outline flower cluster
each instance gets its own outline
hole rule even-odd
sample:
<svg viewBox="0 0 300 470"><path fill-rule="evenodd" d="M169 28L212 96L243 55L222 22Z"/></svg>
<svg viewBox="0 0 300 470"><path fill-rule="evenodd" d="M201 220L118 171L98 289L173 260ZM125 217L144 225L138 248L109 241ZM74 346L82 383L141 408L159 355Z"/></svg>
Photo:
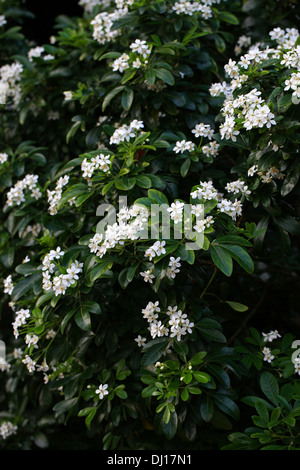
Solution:
<svg viewBox="0 0 300 470"><path fill-rule="evenodd" d="M51 60L55 58L52 54L46 54L42 57L42 53L43 54L45 51L44 47L40 46L38 46L31 48L28 52L28 58L30 62L34 62L32 61L36 58L40 58L41 56L43 59L44 60Z"/></svg>
<svg viewBox="0 0 300 470"><path fill-rule="evenodd" d="M129 125L125 124L117 128L114 132L110 139L110 144L114 144L118 145L122 142L126 141L128 142L131 138L135 138L137 135L137 131L141 129L143 129L144 126L143 121L140 121L136 119L132 121L131 121Z"/></svg>
<svg viewBox="0 0 300 470"><path fill-rule="evenodd" d="M264 355L264 356L263 360L269 363L271 363L274 358L275 358L272 354L270 348L266 347L264 347L262 351L262 352Z"/></svg>
<svg viewBox="0 0 300 470"><path fill-rule="evenodd" d="M128 13L128 5L132 4L134 0L121 1L117 0L116 3L117 8L111 13L105 11L98 14L96 16L91 22L91 26L93 27L93 38L101 44L105 44L113 40L121 34L121 29L111 30L113 23Z"/></svg>
<svg viewBox="0 0 300 470"><path fill-rule="evenodd" d="M0 164L4 164L8 159L8 155L5 153L0 153Z"/></svg>
<svg viewBox="0 0 300 470"><path fill-rule="evenodd" d="M174 152L177 153L191 152L192 151L195 149L195 145L194 143L190 141L183 140L181 141L177 141L173 149Z"/></svg>
<svg viewBox="0 0 300 470"><path fill-rule="evenodd" d="M242 49L251 45L251 37L244 35L243 35L239 37L236 45L234 49L234 51L236 55L240 55L242 53Z"/></svg>
<svg viewBox="0 0 300 470"><path fill-rule="evenodd" d="M4 15L0 15L0 27L4 26L7 22L7 21Z"/></svg>
<svg viewBox="0 0 300 470"><path fill-rule="evenodd" d="M248 187L245 183L245 182L240 179L237 180L232 182L227 183L226 188L225 188L227 192L235 194L239 194L240 193L243 195L247 195L251 193L251 192L248 188Z"/></svg>
<svg viewBox="0 0 300 470"><path fill-rule="evenodd" d="M140 68L148 63L148 58L151 52L150 48L144 40L136 39L135 42L130 44L130 49L133 51L130 55L126 53L121 54L121 56L114 60L112 64L113 71L118 71L122 73L127 69L131 67L135 69Z"/></svg>
<svg viewBox="0 0 300 470"><path fill-rule="evenodd" d="M214 133L214 130L207 124L201 122L196 125L194 129L191 131L195 136L197 138L201 137L201 141L199 147L200 148L203 137L207 138L211 140ZM176 153L180 153L182 154L186 152L192 152L196 150L196 144L191 141L186 140L176 141L174 148L173 146L173 151ZM211 156L216 157L218 154L219 144L215 141L213 141L201 147L201 152L207 157Z"/></svg>
<svg viewBox="0 0 300 470"><path fill-rule="evenodd" d="M12 275L8 275L3 281L4 289L4 293L11 295L14 287L12 280Z"/></svg>
<svg viewBox="0 0 300 470"><path fill-rule="evenodd" d="M4 440L11 436L12 435L16 434L18 427L11 422L9 421L3 421L0 426L0 435L3 440Z"/></svg>
<svg viewBox="0 0 300 470"><path fill-rule="evenodd" d="M275 115L272 113L270 108L263 98L260 90L253 88L249 93L233 96L234 91L238 89L248 81L248 74L259 67L264 61L270 59L275 60L282 69L296 69L296 71L291 73L289 78L285 80L285 86L284 91L293 90L292 96L295 104L300 103L300 91L299 84L300 76L298 72L300 64L299 54L296 42L299 35L298 30L289 28L285 31L280 28L276 28L269 33L271 39L277 42L277 47L265 46L261 44L257 44L250 47L247 53L240 57L238 61L234 61L230 59L224 68L227 75L231 80L230 83L213 83L209 89L211 96L218 96L223 95L225 98L221 112L225 119L220 127L220 131L222 139L231 139L236 142L236 137L240 132L241 127L250 130L256 128L269 128L276 125Z"/></svg>
<svg viewBox="0 0 300 470"><path fill-rule="evenodd" d="M21 78L23 71L23 67L20 63L16 62L10 65L8 64L2 66L0 69L0 104L6 104L8 99L11 98L14 106L15 106L19 103L21 95L21 88L19 82Z"/></svg>
<svg viewBox="0 0 300 470"><path fill-rule="evenodd" d="M76 259L74 262L71 262L68 268L61 268L56 260L58 260L64 256L64 253L59 246L56 250L51 250L44 258L42 263L43 265L42 269L43 273L43 289L47 291L53 290L56 296L60 295L60 294L64 295L69 287L76 285L76 282L79 278L78 274L82 272L83 263L79 263ZM66 271L62 273L61 270Z"/></svg>
<svg viewBox="0 0 300 470"><path fill-rule="evenodd" d="M211 226L214 222L213 217L211 216L207 216L207 217L203 219L197 220L195 225L193 227L198 233L202 233Z"/></svg>
<svg viewBox="0 0 300 470"><path fill-rule="evenodd" d="M205 137L211 140L214 132L210 125L206 124L205 124L201 122L201 123L196 124L195 128L191 131L195 136L196 138L201 137Z"/></svg>
<svg viewBox="0 0 300 470"><path fill-rule="evenodd" d="M218 155L219 145L216 141L212 141L214 142L211 142L207 145L205 145L202 147L202 151L204 155L208 157L210 156L215 157Z"/></svg>
<svg viewBox="0 0 300 470"><path fill-rule="evenodd" d="M29 372L30 373L34 372L36 367L36 361L33 360L29 355L25 355L25 357L22 361L22 363L26 365L26 367Z"/></svg>
<svg viewBox="0 0 300 470"><path fill-rule="evenodd" d="M147 257L150 261L157 256L161 256L161 255L166 253L166 249L165 248L166 242L157 240L156 242L145 251L145 257Z"/></svg>
<svg viewBox="0 0 300 470"><path fill-rule="evenodd" d="M96 256L102 258L108 250L114 248L119 245L123 245L126 240L136 240L140 237L140 232L146 229L148 222L148 210L142 206L134 205L129 208L125 207L120 210L117 215L117 222L107 226L104 233L96 233L90 240L89 247L91 252L96 254Z"/></svg>
<svg viewBox="0 0 300 470"><path fill-rule="evenodd" d="M246 130L250 130L254 128L262 128L264 127L269 128L277 123L274 119L275 115L271 111L269 107L261 97L261 92L255 88L250 91L250 92L235 99L228 97L225 101L222 109L222 113L226 120L221 124L219 129L222 139L231 139L236 142L236 137L240 132L236 125L236 120L240 120L243 126Z"/></svg>
<svg viewBox="0 0 300 470"><path fill-rule="evenodd" d="M229 215L235 221L242 213L242 203L236 199L232 201L223 197L223 193L218 192L214 187L212 181L206 182L201 182L199 186L194 190L190 194L192 199L198 199L202 202L209 200L217 200L217 208L220 212ZM214 222L209 218L205 223L206 225ZM201 229L203 222L200 221L199 229Z"/></svg>
<svg viewBox="0 0 300 470"><path fill-rule="evenodd" d="M178 201L171 203L171 205L168 209L167 207L167 212L169 212L171 218L174 222L176 224L182 221L183 215L184 206L185 206L184 202Z"/></svg>
<svg viewBox="0 0 300 470"><path fill-rule="evenodd" d="M180 271L181 263L180 264L181 259L180 257L174 258L176 257L171 256L169 262L168 267L166 271L166 276L170 279L174 279L176 276ZM155 276L152 271L152 269L148 269L148 270L141 272L140 273L140 274L143 278L145 282L149 282L151 285L153 282L153 278L154 280ZM151 252L147 253L147 256L156 255L161 252L163 255L165 251L164 246L165 245L158 247L159 246L154 244L151 248ZM153 248L153 253L152 251Z"/></svg>
<svg viewBox="0 0 300 470"><path fill-rule="evenodd" d="M284 175L278 168L274 167L269 168L268 170L264 170L258 171L258 165L254 165L248 169L248 176L252 177L253 176L257 173L263 183L269 183L274 179L283 179Z"/></svg>
<svg viewBox="0 0 300 470"><path fill-rule="evenodd" d="M30 318L30 313L29 309L23 309L23 308L14 313L16 315L13 324L12 322L13 331L15 339L17 339L19 335L19 328L25 325L26 323L28 318Z"/></svg>
<svg viewBox="0 0 300 470"><path fill-rule="evenodd" d="M104 172L105 173L109 171L111 162L110 157L110 155L105 155L101 153L101 154L92 157L90 161L86 158L85 157L81 164L82 176L89 181L92 177L95 170L99 170Z"/></svg>
<svg viewBox="0 0 300 470"><path fill-rule="evenodd" d="M281 337L281 336L277 330L273 330L275 331L271 331L268 333L262 333L262 335L264 338L264 342L271 342L276 339Z"/></svg>
<svg viewBox="0 0 300 470"><path fill-rule="evenodd" d="M38 175L27 174L23 179L19 181L11 188L7 194L7 205L11 207L15 204L19 205L23 202L25 202L25 195L24 191L29 190L30 192L30 196L37 200L41 198L42 194L38 185Z"/></svg>
<svg viewBox="0 0 300 470"><path fill-rule="evenodd" d="M87 13L91 13L94 7L96 6L100 6L105 8L110 6L110 0L79 0L78 4L82 7L84 8L84 9Z"/></svg>
<svg viewBox="0 0 300 470"><path fill-rule="evenodd" d="M285 81L285 86L284 90L293 90L292 96L294 97L294 103L299 105L300 101L300 72L296 72L291 74L290 78ZM300 64L300 62L299 65L297 64L298 67Z"/></svg>
<svg viewBox="0 0 300 470"><path fill-rule="evenodd" d="M181 259L180 257L174 258L176 257L171 256L169 261L168 270L167 268L166 276L171 279L174 279L179 272L180 272L181 262L180 264Z"/></svg>
<svg viewBox="0 0 300 470"><path fill-rule="evenodd" d="M211 6L215 3L220 3L220 0L199 0L201 1L196 0L192 1L180 0L176 2L172 8L172 10L176 12L176 14L185 14L191 16L195 15L196 13L200 13L204 19L208 19L212 17L213 12Z"/></svg>
<svg viewBox="0 0 300 470"><path fill-rule="evenodd" d="M59 178L56 184L56 185L55 189L51 191L48 188L47 193L49 206L48 210L51 215L55 215L58 211L58 206L62 196L62 188L69 183L69 177L70 176L66 175L64 176Z"/></svg>
<svg viewBox="0 0 300 470"><path fill-rule="evenodd" d="M0 370L1 372L8 371L11 367L11 366L6 360L6 359L0 356Z"/></svg>
<svg viewBox="0 0 300 470"><path fill-rule="evenodd" d="M142 311L143 317L148 321L149 325L148 329L153 340L156 337L168 336L171 338L176 338L179 342L182 336L192 332L194 325L182 311L176 306L169 306L165 312L161 312L158 301L154 303L150 301ZM162 316L162 319L158 318Z"/></svg>

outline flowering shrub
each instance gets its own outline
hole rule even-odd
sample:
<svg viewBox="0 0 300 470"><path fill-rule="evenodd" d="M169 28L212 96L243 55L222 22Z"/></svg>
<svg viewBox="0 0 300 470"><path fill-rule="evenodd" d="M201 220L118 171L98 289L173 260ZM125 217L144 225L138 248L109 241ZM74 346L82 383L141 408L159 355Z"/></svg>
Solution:
<svg viewBox="0 0 300 470"><path fill-rule="evenodd" d="M0 107L1 116L0 181L2 204L0 236L2 288L0 337L6 349L0 359L1 380L0 447L16 449L55 448L114 449L299 449L299 362L294 354L299 326L299 292L292 287L299 281L299 185L300 165L298 161L300 84L299 79L299 32L294 26L292 12L283 23L280 9L276 26L268 16L269 32L258 28L263 15L255 2L130 0L115 1L81 0L82 17L57 17L55 32L47 44L34 44L22 35L22 21L28 14L13 0L1 1L0 26L4 43L0 67ZM268 1L266 11L274 11L277 1ZM256 408L258 416L250 416L248 406Z"/></svg>

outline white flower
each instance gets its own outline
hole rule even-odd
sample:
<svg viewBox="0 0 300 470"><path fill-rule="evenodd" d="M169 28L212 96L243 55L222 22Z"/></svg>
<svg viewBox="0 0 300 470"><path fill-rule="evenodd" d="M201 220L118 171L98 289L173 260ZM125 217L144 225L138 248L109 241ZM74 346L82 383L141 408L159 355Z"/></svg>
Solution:
<svg viewBox="0 0 300 470"><path fill-rule="evenodd" d="M248 170L248 176L253 176L258 170L258 169L257 165L255 165L251 166Z"/></svg>
<svg viewBox="0 0 300 470"><path fill-rule="evenodd" d="M69 101L72 100L72 96L73 96L71 91L65 91L63 92L65 101Z"/></svg>
<svg viewBox="0 0 300 470"><path fill-rule="evenodd" d="M107 387L108 389L108 384L100 384L98 388L99 389L96 389L95 393L99 395L99 399L102 400L106 394L107 396L109 392L108 393Z"/></svg>
<svg viewBox="0 0 300 470"><path fill-rule="evenodd" d="M38 348L37 343L39 339L37 335L33 335L27 334L25 338L25 342L27 345L29 347L33 345L35 347L33 348Z"/></svg>
<svg viewBox="0 0 300 470"><path fill-rule="evenodd" d="M27 355L25 355L25 357L22 361L26 366L29 372L31 373L35 371L36 362L33 360Z"/></svg>
<svg viewBox="0 0 300 470"><path fill-rule="evenodd" d="M28 51L28 58L32 63L33 58L37 58L40 57L45 50L43 47L39 46L32 48Z"/></svg>
<svg viewBox="0 0 300 470"><path fill-rule="evenodd" d="M269 353L265 354L263 360L269 363L271 363L273 361L274 357L271 353L270 351Z"/></svg>
<svg viewBox="0 0 300 470"><path fill-rule="evenodd" d="M11 366L4 358L0 356L0 371L5 372L3 371L7 371L9 370Z"/></svg>
<svg viewBox="0 0 300 470"><path fill-rule="evenodd" d="M295 363L297 364L294 364L295 371L294 372L299 375L300 375L300 363Z"/></svg>
<svg viewBox="0 0 300 470"><path fill-rule="evenodd" d="M0 27L4 26L7 22L7 21L4 15L0 15Z"/></svg>
<svg viewBox="0 0 300 470"><path fill-rule="evenodd" d="M137 338L135 338L135 340L137 343L139 347L143 347L146 343L146 338L145 338L140 335L139 334Z"/></svg>
<svg viewBox="0 0 300 470"><path fill-rule="evenodd" d="M8 159L8 155L5 153L0 153L0 164L1 164L5 163Z"/></svg>
<svg viewBox="0 0 300 470"><path fill-rule="evenodd" d="M12 282L12 275L8 275L3 281L4 289L4 293L11 295L14 288L14 286Z"/></svg>
<svg viewBox="0 0 300 470"><path fill-rule="evenodd" d="M179 201L175 201L177 202L171 204L171 206L166 210L171 213L170 214L171 219L174 220L175 224L182 221L184 205L184 203Z"/></svg>
<svg viewBox="0 0 300 470"><path fill-rule="evenodd" d="M153 279L156 277L152 274L151 270L147 270L143 272L140 272L140 274L144 279L145 282L153 283Z"/></svg>

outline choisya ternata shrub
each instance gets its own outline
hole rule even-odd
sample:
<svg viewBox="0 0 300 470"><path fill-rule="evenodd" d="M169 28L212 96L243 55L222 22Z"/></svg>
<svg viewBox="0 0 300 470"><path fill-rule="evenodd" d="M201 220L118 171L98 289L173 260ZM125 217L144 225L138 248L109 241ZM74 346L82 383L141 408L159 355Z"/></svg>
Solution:
<svg viewBox="0 0 300 470"><path fill-rule="evenodd" d="M298 278L295 266L299 257L296 240L299 226L294 198L298 196L299 86L299 34L296 28L273 27L268 37L241 36L238 26L243 13L239 2L203 1L118 1L114 2L80 1L84 13L81 18L58 17L56 32L47 44L31 44L24 38L10 38L13 56L1 57L0 82L2 137L0 180L2 193L1 250L3 289L2 314L6 357L1 359L1 373L5 379L1 395L1 433L3 448L61 447L71 445L54 437L66 425L84 448L128 449L187 448L226 448L228 432L232 448L262 448L266 446L297 447L299 393L297 364L292 359L295 330L288 321L294 311L291 307L284 322L277 316L260 320L264 335L251 326L251 338L245 327L270 291L272 284L281 285L275 268L280 264ZM272 329L267 340L283 337L281 346L273 350L263 343L266 328ZM253 419L258 429L247 430L252 423L247 405L256 406L260 419ZM10 7L10 1L4 2L2 28L6 28L5 9ZM17 54L14 41L20 41Z"/></svg>

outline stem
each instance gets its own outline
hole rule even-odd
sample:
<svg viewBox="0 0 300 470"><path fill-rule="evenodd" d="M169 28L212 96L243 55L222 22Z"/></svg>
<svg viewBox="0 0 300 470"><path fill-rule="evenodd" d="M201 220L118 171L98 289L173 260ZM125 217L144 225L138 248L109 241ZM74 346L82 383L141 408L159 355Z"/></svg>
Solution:
<svg viewBox="0 0 300 470"><path fill-rule="evenodd" d="M217 272L217 268L215 265L213 273L208 283L204 289L200 296L200 299L202 299L207 291L211 283L212 283Z"/></svg>

